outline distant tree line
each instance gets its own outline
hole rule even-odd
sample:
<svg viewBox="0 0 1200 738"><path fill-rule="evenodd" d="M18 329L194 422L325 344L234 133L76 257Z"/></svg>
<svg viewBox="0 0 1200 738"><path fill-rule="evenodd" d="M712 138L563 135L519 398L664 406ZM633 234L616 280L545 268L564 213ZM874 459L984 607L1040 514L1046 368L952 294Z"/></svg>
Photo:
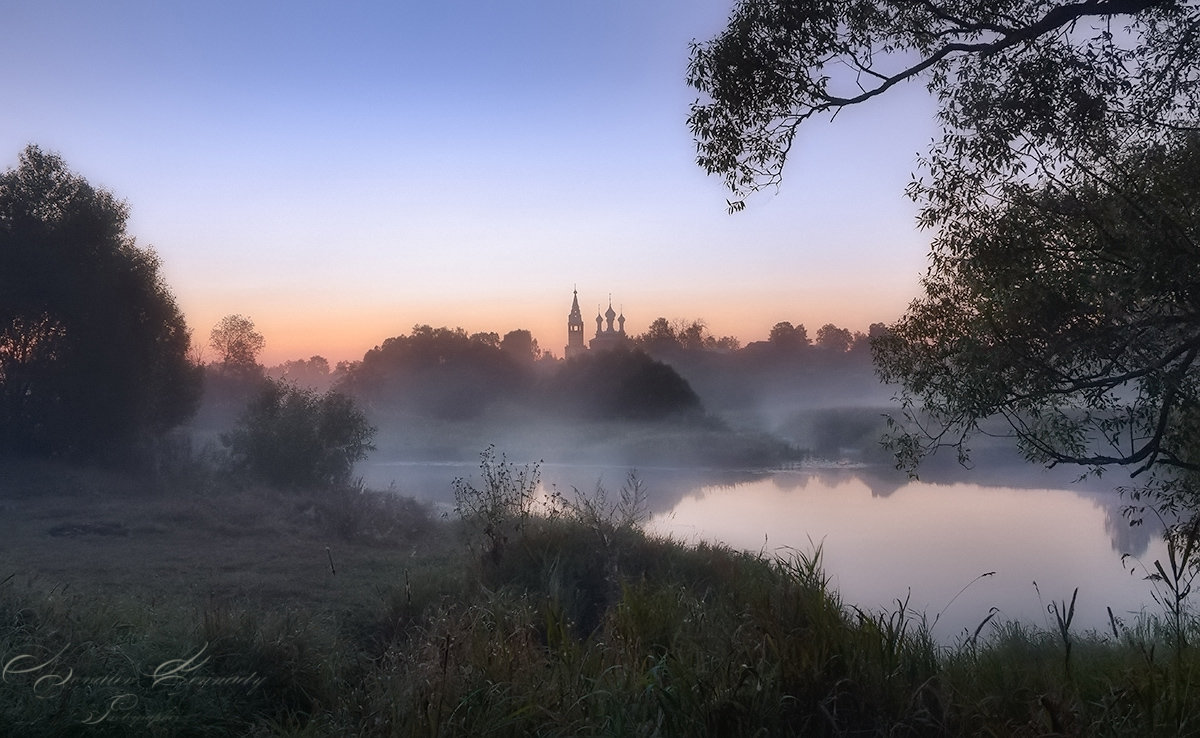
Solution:
<svg viewBox="0 0 1200 738"><path fill-rule="evenodd" d="M870 387L876 384L870 350L873 341L887 335L889 329L882 323L873 323L866 333L843 328L831 323L823 324L811 339L805 324L780 321L769 329L767 339L742 346L734 337L713 337L702 319L668 321L660 317L652 322L649 330L634 337L634 343L655 358L667 362L685 378L712 411L740 411L765 403L785 398L814 403L833 403L835 397L843 397L845 388L855 384ZM864 402L872 398L858 397L855 402Z"/></svg>
<svg viewBox="0 0 1200 738"><path fill-rule="evenodd" d="M768 341L742 347L735 337L714 337L702 320L672 322L660 317L623 349L593 352L561 362L542 350L528 329L468 334L463 329L416 325L409 334L390 337L355 361L335 365L318 355L266 368L258 361L267 341L247 315L227 314L209 331L207 363L161 275L156 256L126 233L127 205L70 171L61 158L31 146L21 153L18 166L0 175L0 452L93 461L122 462L150 457L167 431L188 421L222 442L237 466L250 474L279 484L344 483L350 465L370 448L371 429L357 405L454 420L471 419L499 404L517 405L570 418L640 420L701 417L706 410L684 369L706 357L751 357L772 347L771 362L790 354L851 354L862 338L831 325L821 328L812 347L802 326L778 323Z"/></svg>
<svg viewBox="0 0 1200 738"><path fill-rule="evenodd" d="M369 405L454 420L474 418L497 404L524 405L542 411L587 418L658 419L701 412L699 397L675 371L637 347L591 353L560 362L542 353L528 330L518 329L501 336L495 333L468 334L463 329L417 325L410 334L388 338L347 368L338 386Z"/></svg>
<svg viewBox="0 0 1200 738"><path fill-rule="evenodd" d="M705 321L698 319L679 319L672 321L660 316L653 321L647 331L632 338L636 345L653 354L675 354L692 351L711 351L725 353L735 353L743 349L740 341L734 336L717 337L710 332ZM867 333L845 329L829 323L818 329L814 340L810 339L805 325L782 321L771 327L766 344L775 350L792 351L814 348L832 354L837 354L868 349L871 340L886 333L887 327L882 323L872 323ZM746 347L757 346L762 342L755 342Z"/></svg>
<svg viewBox="0 0 1200 738"><path fill-rule="evenodd" d="M269 375L316 389L335 387L377 411L393 411L451 420L469 420L499 406L517 406L577 418L643 420L695 416L704 412L706 398L727 406L785 389L794 390L817 375L853 372L871 375L869 343L887 332L883 323L873 324L865 334L826 323L811 341L804 325L780 322L771 327L768 339L741 346L737 338L713 336L703 320L670 320L659 317L620 351L595 351L564 361L542 352L529 330L469 333L461 328L416 325L409 334L389 337L355 362L341 362L333 370L323 356L294 360L263 370Z"/></svg>

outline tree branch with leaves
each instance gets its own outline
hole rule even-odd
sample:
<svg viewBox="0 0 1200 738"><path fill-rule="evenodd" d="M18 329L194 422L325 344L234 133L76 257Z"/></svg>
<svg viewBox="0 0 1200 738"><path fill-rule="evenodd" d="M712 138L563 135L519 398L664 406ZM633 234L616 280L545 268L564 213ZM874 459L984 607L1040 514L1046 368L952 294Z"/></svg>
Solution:
<svg viewBox="0 0 1200 738"><path fill-rule="evenodd" d="M928 161L936 190L946 183L937 172L942 165L969 157L983 175L994 169L1001 180L1028 164L1015 161L1041 153L1054 157L1072 151L1090 135L1098 146L1127 133L1129 126L1194 126L1188 111L1197 99L1195 65L1200 14L1195 3L1164 0L1109 0L1069 3L1029 0L983 1L882 0L744 0L735 6L725 31L709 42L693 44L687 82L703 95L693 106L688 122L696 141L699 166L723 178L734 196L728 203L733 211L743 209L747 194L779 184L798 129L809 119L869 102L904 82L923 82L938 101L946 136Z"/></svg>
<svg viewBox="0 0 1200 738"><path fill-rule="evenodd" d="M907 193L919 204L918 224L933 235L922 292L901 319L873 341L880 376L901 386L902 414L889 437L902 465L910 468L934 449L953 446L966 461L971 437L981 433L1011 436L1029 459L1051 464L1072 463L1098 470L1117 465L1176 496L1186 489L1200 504L1200 485L1188 481L1200 468L1200 378L1200 117L1200 2L1176 0L1086 0L1082 2L931 0L744 0L736 5L724 33L693 48L688 82L702 94L689 117L700 167L725 179L736 212L752 192L779 185L794 142L805 121L875 100L903 82L921 82L937 101L942 137L931 144Z"/></svg>

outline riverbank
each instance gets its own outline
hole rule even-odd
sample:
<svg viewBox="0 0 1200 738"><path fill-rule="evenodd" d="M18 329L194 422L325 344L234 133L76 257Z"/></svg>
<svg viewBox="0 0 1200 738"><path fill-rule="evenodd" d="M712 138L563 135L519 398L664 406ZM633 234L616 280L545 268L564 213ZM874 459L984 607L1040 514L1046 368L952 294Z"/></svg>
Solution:
<svg viewBox="0 0 1200 738"><path fill-rule="evenodd" d="M935 644L921 615L902 607L870 613L840 600L823 573L819 549L771 560L713 545L688 545L642 533L636 496L591 497L539 507L524 504L511 483L498 498L459 489L474 516L445 518L410 500L353 489L300 493L236 487L200 470L167 481L27 465L4 475L0 634L5 672L0 685L0 724L19 726L22 735L336 735L703 735L974 734L1179 735L1197 731L1195 620L1184 619L1181 633L1167 617L1112 623L1108 632L1079 633L1072 627L1070 601L1055 603L1062 630L1044 631L990 621L952 647Z"/></svg>

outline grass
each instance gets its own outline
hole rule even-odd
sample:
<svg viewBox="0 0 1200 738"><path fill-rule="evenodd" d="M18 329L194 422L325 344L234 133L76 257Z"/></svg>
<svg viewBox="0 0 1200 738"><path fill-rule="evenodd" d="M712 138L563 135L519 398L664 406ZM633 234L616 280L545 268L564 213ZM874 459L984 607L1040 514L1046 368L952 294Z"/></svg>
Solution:
<svg viewBox="0 0 1200 738"><path fill-rule="evenodd" d="M899 600L891 610L867 612L841 600L823 572L820 547L773 559L709 544L690 545L645 535L638 526L641 490L633 479L621 495L597 491L571 499L521 494L522 475L491 458L497 490L461 485L463 519L443 520L412 500L354 489L288 494L207 477L173 483L30 465L4 469L0 586L0 727L15 735L563 736L786 735L1200 735L1198 627L1181 599L1175 609L1126 623L1114 618L1107 633L1074 631L1070 599L1055 603L1057 628L1044 632L1018 623L992 622L953 647L932 640L926 618Z"/></svg>

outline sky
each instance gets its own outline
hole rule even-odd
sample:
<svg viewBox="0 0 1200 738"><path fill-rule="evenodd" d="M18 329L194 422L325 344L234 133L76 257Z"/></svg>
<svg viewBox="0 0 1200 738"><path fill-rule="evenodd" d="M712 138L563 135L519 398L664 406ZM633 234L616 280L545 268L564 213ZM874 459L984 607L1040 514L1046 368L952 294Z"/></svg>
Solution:
<svg viewBox="0 0 1200 738"><path fill-rule="evenodd" d="M658 317L704 320L714 334L761 341L780 320L805 324L811 336L825 322L856 330L897 319L917 293L930 237L914 228L915 206L902 194L936 129L932 102L920 87L896 90L868 107L843 111L834 122L815 121L800 133L781 187L752 197L745 212L729 215L721 182L698 169L686 117L698 94L684 83L690 44L720 32L733 3L715 0L541 0L342 1L0 0L0 167L11 168L28 143L60 154L72 169L130 204L129 233L160 256L165 277L200 345L222 315L248 315L267 339L264 364L319 354L333 361L358 359L374 346L419 324L487 331L531 330L543 348L562 355L573 288L589 324L610 299L636 334Z"/></svg>

